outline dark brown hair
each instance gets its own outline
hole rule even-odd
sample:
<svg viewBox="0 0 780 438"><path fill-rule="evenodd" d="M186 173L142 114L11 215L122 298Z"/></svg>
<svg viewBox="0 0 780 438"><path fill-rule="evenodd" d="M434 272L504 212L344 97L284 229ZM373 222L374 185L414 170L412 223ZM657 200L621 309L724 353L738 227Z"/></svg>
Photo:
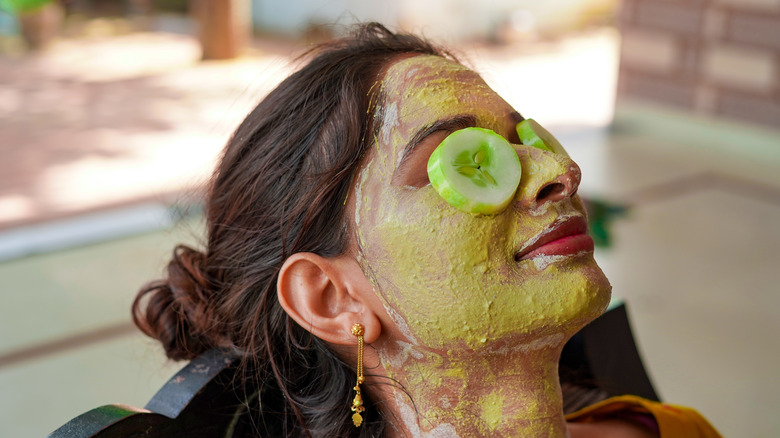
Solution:
<svg viewBox="0 0 780 438"><path fill-rule="evenodd" d="M403 54L450 55L416 36L391 32L382 26L374 23L361 26L350 36L314 49L311 61L280 84L247 117L233 135L212 178L206 202L208 241L204 252L178 245L167 268L167 278L144 286L133 303L133 317L140 330L160 341L171 359L190 359L210 348L219 347L235 350L258 374L263 384L273 383L280 393L283 436L341 437L382 435L385 423L371 401L370 392L365 396L368 421L359 429L351 425L348 414L354 370L337 358L321 341L293 322L278 304L276 290L277 275L286 257L298 252L312 252L327 257L344 253L350 240L344 209L353 178L379 127L374 122L375 103L381 99L375 86L383 68Z"/></svg>

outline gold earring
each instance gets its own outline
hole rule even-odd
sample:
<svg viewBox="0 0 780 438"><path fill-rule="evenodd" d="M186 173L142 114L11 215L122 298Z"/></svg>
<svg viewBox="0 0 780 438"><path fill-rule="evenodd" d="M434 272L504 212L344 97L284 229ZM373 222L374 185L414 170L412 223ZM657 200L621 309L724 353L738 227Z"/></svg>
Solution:
<svg viewBox="0 0 780 438"><path fill-rule="evenodd" d="M359 385L364 382L363 369L363 340L364 328L360 323L355 323L351 329L351 334L358 338L358 350L357 373L357 383L353 389L357 392L353 400L351 409L354 413L352 419L355 426L358 427L362 424L363 420L361 413L366 410L364 409Z"/></svg>

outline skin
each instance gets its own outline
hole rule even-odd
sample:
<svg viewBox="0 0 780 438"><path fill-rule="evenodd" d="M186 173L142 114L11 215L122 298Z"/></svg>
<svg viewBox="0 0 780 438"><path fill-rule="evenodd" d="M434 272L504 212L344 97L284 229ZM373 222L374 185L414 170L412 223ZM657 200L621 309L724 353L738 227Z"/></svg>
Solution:
<svg viewBox="0 0 780 438"><path fill-rule="evenodd" d="M366 358L372 374L393 378L401 385L371 385L390 415L396 418L394 436L432 437L475 436L537 437L566 436L557 372L557 361L566 339L605 310L610 298L610 285L589 252L516 261L515 254L547 228L565 219L585 215L581 201L574 195L579 179L579 168L566 156L519 144L514 128L520 117L472 71L440 57L414 56L391 63L380 85L383 101L376 114L382 125L373 150L356 179L353 200L355 238L353 253L374 294L374 310L381 320L383 332ZM425 166L432 151L450 131L465 125L491 129L513 143L521 162L523 175L513 202L500 214L489 216L466 213L449 205L428 183ZM566 188L555 197L539 197L540 189L556 181ZM425 128L451 120L460 121L430 133ZM369 378L369 383L387 382L380 378Z"/></svg>

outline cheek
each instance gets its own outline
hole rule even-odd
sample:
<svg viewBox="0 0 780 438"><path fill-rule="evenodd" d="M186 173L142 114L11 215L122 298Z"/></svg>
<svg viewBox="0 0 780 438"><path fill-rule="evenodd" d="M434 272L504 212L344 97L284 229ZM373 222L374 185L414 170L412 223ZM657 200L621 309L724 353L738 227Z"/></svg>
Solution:
<svg viewBox="0 0 780 438"><path fill-rule="evenodd" d="M463 297L463 290L474 290L473 285L467 286L469 280L479 278L490 269L491 254L500 252L501 240L490 228L448 206L431 187L414 190L388 186L380 196L367 198L361 216L362 224L358 227L364 269L384 299L389 312L402 316L412 333L411 338L430 338L431 332L442 322L440 316L424 309L438 309L445 305L473 302L473 297Z"/></svg>

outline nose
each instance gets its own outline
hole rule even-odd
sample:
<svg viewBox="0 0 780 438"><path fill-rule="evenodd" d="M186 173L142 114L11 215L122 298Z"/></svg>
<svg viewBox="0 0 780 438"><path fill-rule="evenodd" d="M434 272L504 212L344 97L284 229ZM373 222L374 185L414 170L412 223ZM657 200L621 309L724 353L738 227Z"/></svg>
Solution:
<svg viewBox="0 0 780 438"><path fill-rule="evenodd" d="M568 171L564 174L556 177L554 181L550 182L542 187L538 192L535 200L538 205L547 202L555 202L574 195L579 185L581 177L581 172L577 164L572 162Z"/></svg>
<svg viewBox="0 0 780 438"><path fill-rule="evenodd" d="M517 208L528 210L536 210L547 204L560 201L575 195L581 180L581 171L578 165L569 158L563 155L534 149L535 150L518 150L522 167L522 175L520 185L513 204Z"/></svg>

